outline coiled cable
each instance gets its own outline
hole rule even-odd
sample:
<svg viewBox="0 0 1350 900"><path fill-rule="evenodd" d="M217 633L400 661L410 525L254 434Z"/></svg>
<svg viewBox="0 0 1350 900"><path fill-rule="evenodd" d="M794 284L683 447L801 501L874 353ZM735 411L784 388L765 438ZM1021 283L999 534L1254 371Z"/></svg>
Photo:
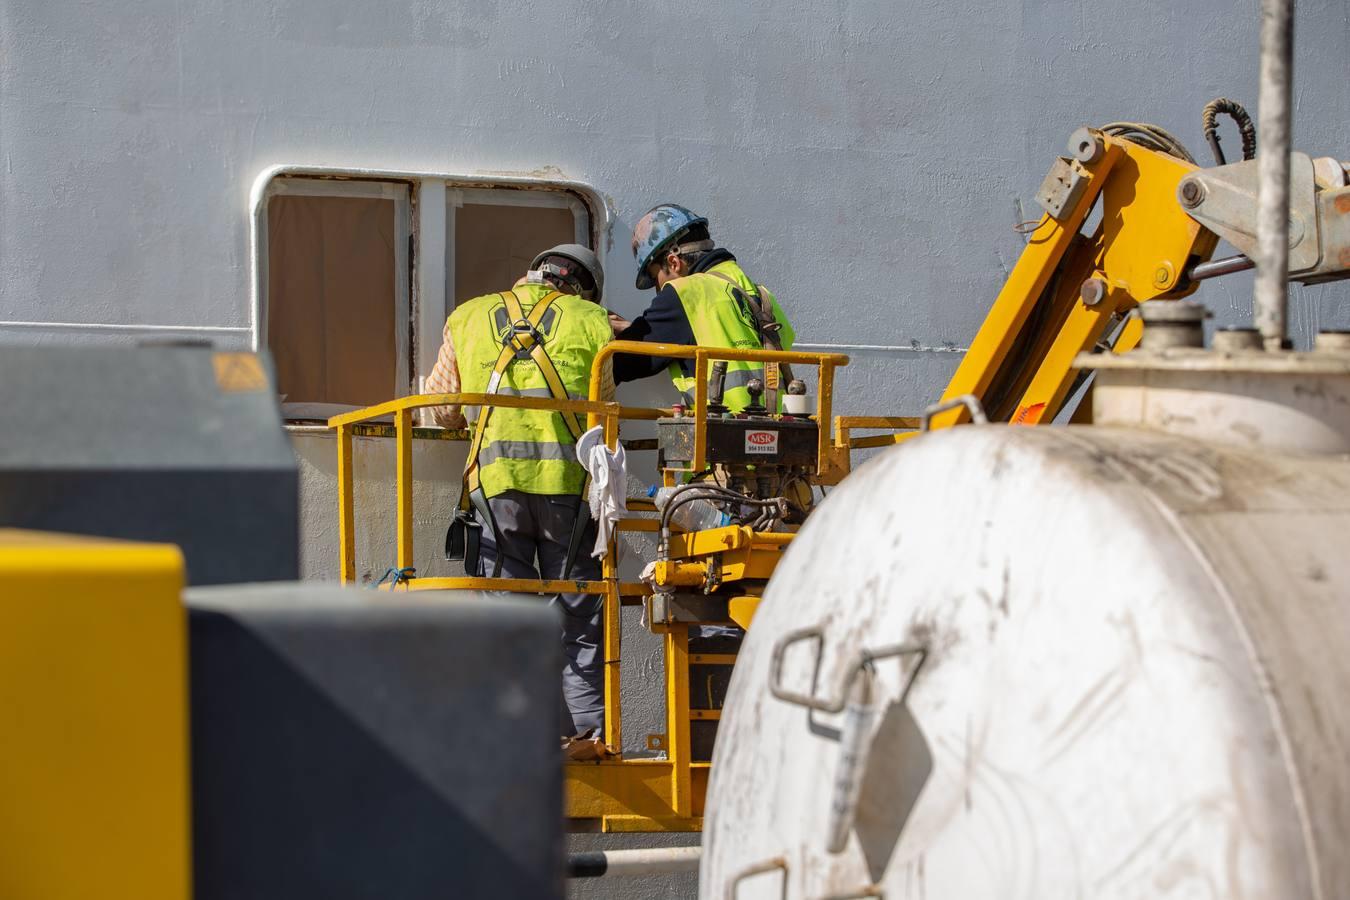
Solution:
<svg viewBox="0 0 1350 900"><path fill-rule="evenodd" d="M1202 128L1217 165L1226 165L1226 159L1220 144L1217 119L1220 114L1225 114L1232 118L1239 128L1242 139L1244 161L1255 159L1257 140L1256 128L1251 117L1241 104L1233 100L1221 97L1210 101L1204 108L1202 114Z"/></svg>
<svg viewBox="0 0 1350 900"><path fill-rule="evenodd" d="M1195 159L1180 141L1175 136L1158 126L1146 123L1124 122L1114 122L1100 127L1103 133L1135 143L1148 149L1168 154L1198 166Z"/></svg>

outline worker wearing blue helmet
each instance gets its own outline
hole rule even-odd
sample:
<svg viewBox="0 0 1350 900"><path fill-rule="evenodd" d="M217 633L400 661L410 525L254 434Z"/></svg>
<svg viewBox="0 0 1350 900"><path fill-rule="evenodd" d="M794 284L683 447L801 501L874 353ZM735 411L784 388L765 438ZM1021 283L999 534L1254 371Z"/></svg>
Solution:
<svg viewBox="0 0 1350 900"><path fill-rule="evenodd" d="M655 288L658 292L645 312L630 323L614 317L612 321L617 339L724 348L791 349L795 335L775 297L767 288L752 281L729 250L717 248L709 234L708 220L676 204L660 204L643 215L636 225L631 246L639 267L635 286L643 290ZM667 369L686 404L692 404L695 380L692 361L625 355L617 355L614 362L615 383L647 378ZM752 402L746 387L753 379L765 380L763 364L735 361L728 363L723 402L731 412L739 412Z"/></svg>

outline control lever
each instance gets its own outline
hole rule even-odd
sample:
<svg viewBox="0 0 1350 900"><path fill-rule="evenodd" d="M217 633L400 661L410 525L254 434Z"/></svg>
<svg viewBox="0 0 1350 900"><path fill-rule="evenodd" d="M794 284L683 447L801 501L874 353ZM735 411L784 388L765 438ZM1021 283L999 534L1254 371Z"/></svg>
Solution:
<svg viewBox="0 0 1350 900"><path fill-rule="evenodd" d="M764 382L758 378L751 378L746 385L746 390L750 397L750 402L742 412L751 415L765 415L768 409L760 402L765 390Z"/></svg>
<svg viewBox="0 0 1350 900"><path fill-rule="evenodd" d="M727 407L723 404L725 380L728 364L726 360L717 360L712 363L708 384L708 398L707 413L715 415L727 412Z"/></svg>

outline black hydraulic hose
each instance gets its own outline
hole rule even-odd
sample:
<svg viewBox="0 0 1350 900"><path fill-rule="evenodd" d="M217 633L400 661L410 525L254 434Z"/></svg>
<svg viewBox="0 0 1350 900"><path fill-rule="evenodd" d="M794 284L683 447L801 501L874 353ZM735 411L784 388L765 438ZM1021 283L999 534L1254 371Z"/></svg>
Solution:
<svg viewBox="0 0 1350 900"><path fill-rule="evenodd" d="M1242 139L1244 161L1255 159L1257 143L1257 134L1253 120L1244 107L1238 102L1225 98L1216 98L1205 105L1202 114L1202 124L1203 132L1218 165L1226 165L1226 159L1220 144L1217 119L1220 114L1225 114L1232 118L1239 128Z"/></svg>
<svg viewBox="0 0 1350 900"><path fill-rule="evenodd" d="M696 492L681 492L673 495L662 511L661 524L663 528L668 527L675 511L680 507L698 500L723 501L730 501L733 497L727 493L707 490L706 487L700 486L700 490Z"/></svg>
<svg viewBox="0 0 1350 900"><path fill-rule="evenodd" d="M670 533L669 521L674 511L680 506L697 499L728 500L742 495L721 486L696 483L691 483L675 488L662 511L659 519L660 527L657 556L659 561L667 558Z"/></svg>
<svg viewBox="0 0 1350 900"><path fill-rule="evenodd" d="M778 499L763 500L749 497L729 489L720 488L711 491L707 486L698 485L699 492L689 491L680 491L673 495L662 512L661 523L663 529L667 529L674 512L678 507L701 499L716 500L754 507L779 507Z"/></svg>
<svg viewBox="0 0 1350 900"><path fill-rule="evenodd" d="M778 500L762 500L749 497L731 489L719 485L689 484L677 488L662 511L660 519L660 534L657 558L661 560L667 559L670 531L669 524L674 512L679 506L701 499L718 500L756 507L778 507Z"/></svg>
<svg viewBox="0 0 1350 900"><path fill-rule="evenodd" d="M1159 126L1146 123L1122 122L1113 122L1102 126L1100 130L1109 135L1130 141L1146 148L1171 155L1195 165L1196 160L1176 137Z"/></svg>

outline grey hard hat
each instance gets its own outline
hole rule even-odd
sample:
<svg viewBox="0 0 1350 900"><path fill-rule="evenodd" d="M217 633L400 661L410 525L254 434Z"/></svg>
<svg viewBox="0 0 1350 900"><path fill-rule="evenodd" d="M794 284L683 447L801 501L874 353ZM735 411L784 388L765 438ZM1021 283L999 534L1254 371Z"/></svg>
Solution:
<svg viewBox="0 0 1350 900"><path fill-rule="evenodd" d="M602 299L604 283L604 273L597 254L585 246L574 243L568 243L555 246L538 254L529 267L533 270L537 270L543 261L550 257L560 257L573 261L584 269L590 276L595 285L593 300L598 303Z"/></svg>

